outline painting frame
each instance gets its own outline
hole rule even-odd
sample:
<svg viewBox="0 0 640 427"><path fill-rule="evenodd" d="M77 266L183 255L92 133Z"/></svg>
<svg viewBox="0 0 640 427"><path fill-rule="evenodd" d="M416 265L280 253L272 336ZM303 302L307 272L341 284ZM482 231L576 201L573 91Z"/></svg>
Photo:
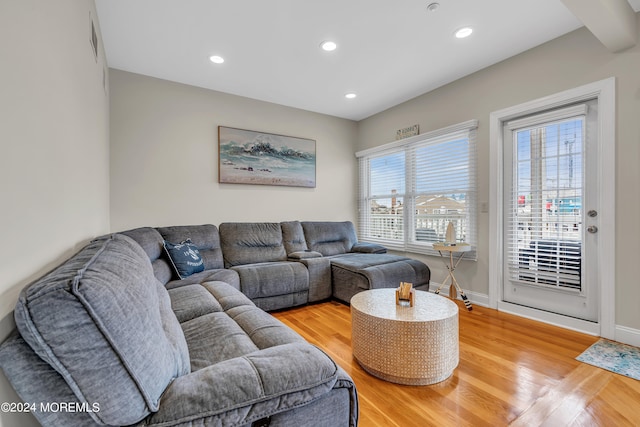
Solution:
<svg viewBox="0 0 640 427"><path fill-rule="evenodd" d="M263 185L316 188L316 141L312 139L237 128L225 126L218 126L218 182L222 184L240 184Z"/></svg>

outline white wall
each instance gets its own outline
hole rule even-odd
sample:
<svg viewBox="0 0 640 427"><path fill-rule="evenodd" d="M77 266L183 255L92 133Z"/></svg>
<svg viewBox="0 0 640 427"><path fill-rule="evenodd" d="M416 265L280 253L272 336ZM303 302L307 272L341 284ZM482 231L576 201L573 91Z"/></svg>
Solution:
<svg viewBox="0 0 640 427"><path fill-rule="evenodd" d="M101 45L97 61L91 49L90 40L91 17L97 17L93 0L2 0L0 4L0 139L2 150L0 157L0 237L0 343L14 326L12 312L20 289L72 254L91 238L109 231L108 96L103 86L104 58ZM36 425L32 416L0 413L0 426L17 426ZM19 402L5 377L0 374L0 402Z"/></svg>
<svg viewBox="0 0 640 427"><path fill-rule="evenodd" d="M616 325L640 330L640 289L637 270L640 224L640 125L640 45L619 53L610 53L587 29L583 28L538 47L364 120L360 122L357 149L361 150L393 141L396 130L418 123L422 133L471 119L479 119L478 140L478 156L479 202L489 202L489 116L491 112L610 77L616 77L617 91L617 140L615 146L617 169L610 172L616 174L617 187L616 196ZM478 262L463 262L456 271L456 277L463 288L479 295L487 295L489 288L489 216L497 213L491 211L479 214L479 239ZM441 281L447 272L436 258L423 257L432 268L433 280Z"/></svg>
<svg viewBox="0 0 640 427"><path fill-rule="evenodd" d="M356 220L357 163L354 154L357 124L351 121L117 70L110 70L111 128L111 216L112 232L136 227L211 223L216 225L226 221L342 220ZM218 125L312 139L316 141L316 188L228 184L218 184Z"/></svg>

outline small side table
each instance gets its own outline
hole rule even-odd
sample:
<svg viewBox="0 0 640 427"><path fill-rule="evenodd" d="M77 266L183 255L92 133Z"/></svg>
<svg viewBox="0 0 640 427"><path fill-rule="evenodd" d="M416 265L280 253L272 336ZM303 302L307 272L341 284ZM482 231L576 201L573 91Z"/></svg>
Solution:
<svg viewBox="0 0 640 427"><path fill-rule="evenodd" d="M443 251L449 252L449 261L448 265L443 259L443 262L448 271L447 275L443 280L439 287L436 289L435 294L439 294L441 289L450 277L451 280L450 293L451 298L455 298L456 289L460 295L467 309L470 311L472 310L472 305L459 285L454 275L454 272L460 262L464 257L465 253L471 250L471 246L467 244L448 245L442 244L434 243L433 248L439 252L440 256L444 259ZM459 253L458 258L454 261L454 253Z"/></svg>

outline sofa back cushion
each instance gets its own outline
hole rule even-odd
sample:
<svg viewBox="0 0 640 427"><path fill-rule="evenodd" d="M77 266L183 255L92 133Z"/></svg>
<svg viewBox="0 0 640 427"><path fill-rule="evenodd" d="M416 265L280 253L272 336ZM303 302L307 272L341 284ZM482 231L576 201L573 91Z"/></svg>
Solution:
<svg viewBox="0 0 640 427"><path fill-rule="evenodd" d="M161 395L172 379L190 373L190 361L185 337L172 310L168 293L162 284L155 278L149 258L141 246L127 236L116 234L92 242L72 258L51 272L22 290L15 311L15 319L19 332L32 349L62 376L80 402L89 405L99 403L100 411L90 414L99 424L124 425L134 424L158 409Z"/></svg>
<svg viewBox="0 0 640 427"><path fill-rule="evenodd" d="M163 244L163 238L159 232L154 228L150 227L143 227L125 231L120 233L130 237L136 241L142 248L150 259L155 277L164 285L171 280L175 274L167 257L164 251Z"/></svg>
<svg viewBox="0 0 640 427"><path fill-rule="evenodd" d="M309 250L318 252L325 256L331 256L350 252L353 247L357 242L354 224L348 220L344 222L301 222L307 245Z"/></svg>
<svg viewBox="0 0 640 427"><path fill-rule="evenodd" d="M285 248L283 242L281 227L279 223L222 223L219 227L225 267L229 268L234 266L265 262L284 261L287 259Z"/></svg>
<svg viewBox="0 0 640 427"><path fill-rule="evenodd" d="M215 225L206 224L204 225L191 225L162 227L156 228L163 239L173 244L177 244L190 239L193 244L197 246L199 252L204 262L204 270L225 268L224 267L219 230Z"/></svg>
<svg viewBox="0 0 640 427"><path fill-rule="evenodd" d="M287 254L291 254L293 253L307 251L308 249L306 242L302 225L299 221L289 221L285 222L281 222L281 226L284 246Z"/></svg>

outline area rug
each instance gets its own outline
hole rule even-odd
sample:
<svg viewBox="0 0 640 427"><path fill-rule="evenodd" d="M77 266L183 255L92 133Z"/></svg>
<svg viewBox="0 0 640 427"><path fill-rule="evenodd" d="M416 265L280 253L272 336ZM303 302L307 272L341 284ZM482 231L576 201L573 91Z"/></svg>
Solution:
<svg viewBox="0 0 640 427"><path fill-rule="evenodd" d="M582 362L605 369L640 381L640 348L607 340L600 339L581 354L576 359Z"/></svg>

